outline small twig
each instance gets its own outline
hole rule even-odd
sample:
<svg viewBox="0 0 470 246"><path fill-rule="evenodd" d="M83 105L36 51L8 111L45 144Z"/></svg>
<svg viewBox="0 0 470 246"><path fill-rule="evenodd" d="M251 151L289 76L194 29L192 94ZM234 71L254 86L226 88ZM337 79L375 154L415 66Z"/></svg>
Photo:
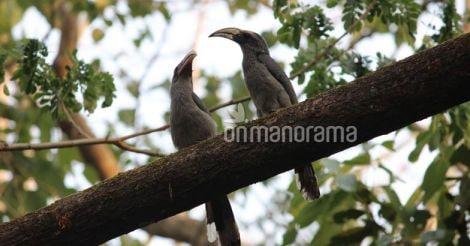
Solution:
<svg viewBox="0 0 470 246"><path fill-rule="evenodd" d="M162 157L166 155L158 153L152 151L139 149L129 145L123 142L122 138L82 138L84 139L73 140L69 140L53 143L46 143L32 144L28 143L8 144L4 142L0 142L0 152L9 151L34 150L39 150L59 148L64 148L80 146L88 145L103 144L113 144L121 149L126 150L133 152L145 154L152 156Z"/></svg>
<svg viewBox="0 0 470 246"><path fill-rule="evenodd" d="M73 118L73 117L67 108L63 103L63 101L59 99L58 101L60 106L65 113L67 118L69 121L78 132L83 136L87 138L92 138L88 133L79 126L79 124L77 124Z"/></svg>
<svg viewBox="0 0 470 246"><path fill-rule="evenodd" d="M365 11L360 17L359 19L355 20L341 36L336 39L325 48L323 52L317 54L308 64L297 71L291 74L290 79L293 79L304 73L310 68L316 64L335 46L338 42L354 29L357 24L361 21L365 19L367 15L371 10L374 6L376 4L377 0L375 0L370 3Z"/></svg>
<svg viewBox="0 0 470 246"><path fill-rule="evenodd" d="M40 143L36 144L28 143L21 143L9 144L4 142L0 142L0 152L9 151L18 151L31 149L32 150L39 150L59 148L64 148L80 146L86 145L105 144L112 144L122 149L138 153L146 154L152 156L156 156L161 157L165 155L147 150L142 150L126 144L124 141L129 139L159 131L167 130L169 127L168 123L158 128L145 130L120 137L116 137L112 138L108 137L104 138L86 138L73 140L69 140L53 143ZM229 101L213 107L208 110L211 112L213 112L221 108L225 107L250 100L250 97L245 97L238 99Z"/></svg>
<svg viewBox="0 0 470 246"><path fill-rule="evenodd" d="M53 30L53 27L51 26L46 33L41 39L41 42L44 43L46 42L50 35Z"/></svg>
<svg viewBox="0 0 470 246"><path fill-rule="evenodd" d="M364 32L362 33L358 36L353 36L347 48L347 50L349 50L355 47L358 43L364 39L372 36L372 35L377 31L369 29L371 30L367 30L364 34Z"/></svg>
<svg viewBox="0 0 470 246"><path fill-rule="evenodd" d="M165 130L169 128L169 126L170 125L166 124L162 126L157 128L149 129L148 129L131 134L124 136L120 138L118 138L122 141L124 141L128 139L140 136L149 134L151 133Z"/></svg>
<svg viewBox="0 0 470 246"><path fill-rule="evenodd" d="M457 176L459 177L446 177L446 179L445 177L446 181L457 181L462 180L466 177L462 176Z"/></svg>
<svg viewBox="0 0 470 246"><path fill-rule="evenodd" d="M209 113L210 111L211 113L218 110L218 109L226 107L232 105L240 103L247 101L248 101L252 98L249 96L245 96L247 97L239 98L241 99L231 100L229 101L213 107L209 109Z"/></svg>
<svg viewBox="0 0 470 246"><path fill-rule="evenodd" d="M145 154L150 156L159 157L164 157L165 155L160 153L149 150L147 150L139 149L129 145L122 141L117 141L114 143L112 143L116 146L124 150L125 150L137 153Z"/></svg>
<svg viewBox="0 0 470 246"><path fill-rule="evenodd" d="M58 148L65 148L86 145L91 145L98 144L111 143L116 139L98 138L91 139L83 138L85 139L69 140L52 143L38 143L40 144L22 143L8 144L4 142L0 142L0 152L7 151L16 151L32 149L37 150L49 149Z"/></svg>

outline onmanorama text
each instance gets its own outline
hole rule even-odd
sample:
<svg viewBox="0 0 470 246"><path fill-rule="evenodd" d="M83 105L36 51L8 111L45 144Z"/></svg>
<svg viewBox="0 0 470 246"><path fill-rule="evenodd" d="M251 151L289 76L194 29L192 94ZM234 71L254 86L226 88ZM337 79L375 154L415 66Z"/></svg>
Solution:
<svg viewBox="0 0 470 246"><path fill-rule="evenodd" d="M240 126L224 131L224 137L225 141L230 142L289 142L355 142L357 139L357 128L354 126L306 126L308 127L300 126L269 126L271 127L263 126L254 126L252 127Z"/></svg>

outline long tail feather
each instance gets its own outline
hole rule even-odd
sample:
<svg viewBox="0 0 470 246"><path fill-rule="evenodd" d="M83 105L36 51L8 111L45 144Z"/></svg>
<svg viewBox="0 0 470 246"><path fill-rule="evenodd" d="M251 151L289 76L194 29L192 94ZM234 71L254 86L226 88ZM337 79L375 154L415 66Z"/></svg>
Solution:
<svg viewBox="0 0 470 246"><path fill-rule="evenodd" d="M320 193L317 180L315 174L314 170L310 163L308 164L303 166L295 169L295 173L298 174L298 184L299 188L303 195L304 199L309 200L314 200L320 197Z"/></svg>
<svg viewBox="0 0 470 246"><path fill-rule="evenodd" d="M229 200L226 196L222 196L214 199L206 203L207 223L208 232L207 230L208 238L209 242L214 242L218 235L220 242L221 246L236 246L240 245L240 237L238 227L236 223L232 209L230 205ZM217 233L213 230L216 229Z"/></svg>

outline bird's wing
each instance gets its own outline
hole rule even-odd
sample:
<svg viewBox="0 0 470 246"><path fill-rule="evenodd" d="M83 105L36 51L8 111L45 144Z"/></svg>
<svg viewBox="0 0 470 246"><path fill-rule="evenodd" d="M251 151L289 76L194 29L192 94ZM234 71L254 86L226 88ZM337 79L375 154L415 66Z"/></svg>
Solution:
<svg viewBox="0 0 470 246"><path fill-rule="evenodd" d="M204 105L200 98L194 93L192 93L192 96L193 100L197 106L198 108L207 113L210 114L206 107Z"/></svg>
<svg viewBox="0 0 470 246"><path fill-rule="evenodd" d="M280 66L267 54L260 54L262 55L258 55L258 60L264 64L268 69L275 79L280 82L288 94L291 102L293 104L297 103L297 97L294 90L292 85L289 79Z"/></svg>

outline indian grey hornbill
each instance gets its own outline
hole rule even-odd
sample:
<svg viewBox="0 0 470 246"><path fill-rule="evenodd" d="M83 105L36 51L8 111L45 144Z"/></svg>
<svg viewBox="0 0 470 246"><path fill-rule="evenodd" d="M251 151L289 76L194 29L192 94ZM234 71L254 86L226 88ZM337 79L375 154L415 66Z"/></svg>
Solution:
<svg viewBox="0 0 470 246"><path fill-rule="evenodd" d="M179 149L192 145L211 137L216 134L216 125L209 113L198 96L193 92L192 73L192 62L196 55L196 53L192 51L185 56L175 69L170 90L171 105L170 120L170 131L174 145ZM209 242L214 242L217 238L217 233L221 245L240 245L240 238L238 228L227 196L223 195L224 196L216 197L206 203L207 223L208 227L207 233Z"/></svg>
<svg viewBox="0 0 470 246"><path fill-rule="evenodd" d="M258 117L263 117L281 108L289 106L298 102L292 85L289 79L278 64L270 57L269 51L266 43L260 35L254 32L235 28L223 28L211 34L209 37L223 37L238 43L241 48L243 55L242 67L245 80L250 95L256 107ZM312 200L318 198L320 194L314 171L310 163L308 163L294 170L298 175L299 187L305 199Z"/></svg>

